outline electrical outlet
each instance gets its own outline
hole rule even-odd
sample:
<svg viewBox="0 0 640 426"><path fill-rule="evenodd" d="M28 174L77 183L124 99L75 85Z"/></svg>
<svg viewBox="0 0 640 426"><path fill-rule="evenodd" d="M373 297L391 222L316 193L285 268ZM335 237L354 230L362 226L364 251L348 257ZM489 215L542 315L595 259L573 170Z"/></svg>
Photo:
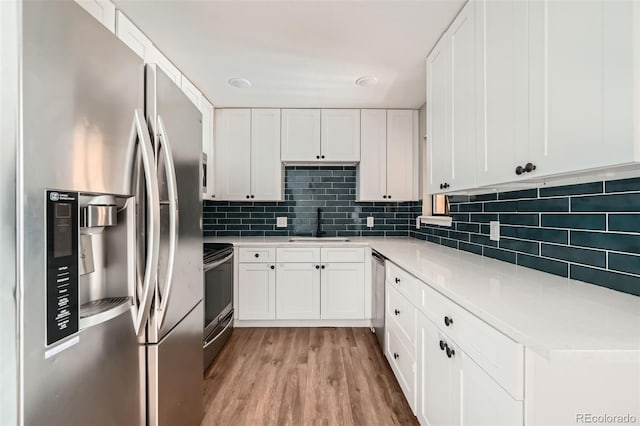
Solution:
<svg viewBox="0 0 640 426"><path fill-rule="evenodd" d="M500 222L498 221L491 221L489 222L490 228L490 240L493 241L500 241Z"/></svg>
<svg viewBox="0 0 640 426"><path fill-rule="evenodd" d="M416 229L420 229L421 225L421 221L420 217L417 217L416 220L415 227Z"/></svg>
<svg viewBox="0 0 640 426"><path fill-rule="evenodd" d="M373 216L369 216L368 218L367 216L367 227L369 228L373 228L374 226L374 218Z"/></svg>
<svg viewBox="0 0 640 426"><path fill-rule="evenodd" d="M286 228L287 226L287 217L277 217L277 222L276 226L279 228Z"/></svg>

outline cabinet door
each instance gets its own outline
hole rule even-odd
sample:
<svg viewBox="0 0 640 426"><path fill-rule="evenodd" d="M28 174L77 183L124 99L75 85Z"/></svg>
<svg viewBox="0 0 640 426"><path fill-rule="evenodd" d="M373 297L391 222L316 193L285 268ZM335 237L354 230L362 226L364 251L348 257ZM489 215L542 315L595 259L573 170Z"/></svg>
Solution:
<svg viewBox="0 0 640 426"><path fill-rule="evenodd" d="M191 101L196 107L200 108L200 103L201 94L195 85L184 76L183 75L181 82L181 88L183 92Z"/></svg>
<svg viewBox="0 0 640 426"><path fill-rule="evenodd" d="M387 199L394 201L410 201L416 199L416 163L418 147L417 132L415 128L417 124L414 120L415 110L387 110L387 184Z"/></svg>
<svg viewBox="0 0 640 426"><path fill-rule="evenodd" d="M321 274L321 319L365 319L365 294L364 263L328 263L322 265Z"/></svg>
<svg viewBox="0 0 640 426"><path fill-rule="evenodd" d="M116 13L116 35L130 48L147 63L153 62L155 55L154 47L150 39L141 31L119 10Z"/></svg>
<svg viewBox="0 0 640 426"><path fill-rule="evenodd" d="M163 71L170 78L171 78L178 87L182 87L182 75L179 69L165 56L154 46L153 50L154 52L154 58L152 62L155 62Z"/></svg>
<svg viewBox="0 0 640 426"><path fill-rule="evenodd" d="M247 109L217 109L215 113L215 150L216 196L216 200L229 200L234 201L250 199L250 181L251 111Z"/></svg>
<svg viewBox="0 0 640 426"><path fill-rule="evenodd" d="M283 201L283 168L280 157L280 109L252 109L251 114L251 191L254 201Z"/></svg>
<svg viewBox="0 0 640 426"><path fill-rule="evenodd" d="M282 109L281 138L281 159L283 162L318 161L320 158L320 110L316 109Z"/></svg>
<svg viewBox="0 0 640 426"><path fill-rule="evenodd" d="M207 165L205 169L203 169L203 178L206 182L206 187L207 191L203 193L203 199L215 199L215 168L214 139L213 135L214 131L213 125L214 119L214 106L202 95L200 102L200 107L202 114L202 124L203 152L207 157Z"/></svg>
<svg viewBox="0 0 640 426"><path fill-rule="evenodd" d="M514 168L528 158L528 69L529 63L527 41L528 37L527 14L531 3L515 1L501 1L479 0L475 2L476 12L476 112L476 133L477 183L480 186L510 182L518 179Z"/></svg>
<svg viewBox="0 0 640 426"><path fill-rule="evenodd" d="M635 158L633 138L634 111L637 124L637 105L634 110L634 61L638 47L632 22L637 21L637 2L601 0L568 2L547 0L531 2L529 8L531 75L530 80L531 156L528 160L538 166L532 176L563 173L631 162Z"/></svg>
<svg viewBox="0 0 640 426"><path fill-rule="evenodd" d="M475 60L475 30L474 1L469 1L453 22L448 32L450 38L451 66L451 95L452 99L451 118L452 132L451 139L453 159L450 180L446 182L450 185L449 190L471 189L475 183L475 87L476 71Z"/></svg>
<svg viewBox="0 0 640 426"><path fill-rule="evenodd" d="M483 370L464 352L456 349L456 353L453 358L455 375L454 380L459 386L459 396L452 401L459 403L458 411L461 417L459 424L483 426L508 426L523 425L523 403L514 399Z"/></svg>
<svg viewBox="0 0 640 426"><path fill-rule="evenodd" d="M276 319L291 319L295 320L308 319L320 319L320 272L316 268L317 264L311 263L277 263L276 314Z"/></svg>
<svg viewBox="0 0 640 426"><path fill-rule="evenodd" d="M115 33L116 27L116 12L115 5L109 0L75 0L75 1L113 33Z"/></svg>
<svg viewBox="0 0 640 426"><path fill-rule="evenodd" d="M323 109L321 112L321 159L325 161L342 162L356 162L360 161L360 110L356 109Z"/></svg>
<svg viewBox="0 0 640 426"><path fill-rule="evenodd" d="M451 179L452 157L450 123L450 107L451 102L450 89L451 84L450 67L451 58L449 40L446 33L436 45L428 57L426 66L427 78L427 142L428 172L428 194L436 194L444 191L440 186Z"/></svg>
<svg viewBox="0 0 640 426"><path fill-rule="evenodd" d="M387 111L382 109L363 109L361 112L361 160L358 167L358 201L386 201L387 189Z"/></svg>
<svg viewBox="0 0 640 426"><path fill-rule="evenodd" d="M418 393L417 416L422 425L433 426L444 426L455 425L451 421L450 415L451 409L451 389L450 378L452 364L440 346L440 341L446 342L445 337L441 334L436 326L423 314L418 314Z"/></svg>
<svg viewBox="0 0 640 426"><path fill-rule="evenodd" d="M239 267L238 288L239 292L238 297L238 318L241 320L271 320L275 319L275 294L276 289L275 284L275 269L271 269L272 264L260 263L240 263Z"/></svg>

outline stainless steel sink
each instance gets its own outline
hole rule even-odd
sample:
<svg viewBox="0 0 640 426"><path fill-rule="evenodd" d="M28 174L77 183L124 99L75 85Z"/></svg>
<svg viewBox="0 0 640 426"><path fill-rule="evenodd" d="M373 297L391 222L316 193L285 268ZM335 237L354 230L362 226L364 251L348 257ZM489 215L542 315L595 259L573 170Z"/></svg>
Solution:
<svg viewBox="0 0 640 426"><path fill-rule="evenodd" d="M349 242L350 240L349 238L339 237L292 237L287 241L292 242L323 242L334 243Z"/></svg>

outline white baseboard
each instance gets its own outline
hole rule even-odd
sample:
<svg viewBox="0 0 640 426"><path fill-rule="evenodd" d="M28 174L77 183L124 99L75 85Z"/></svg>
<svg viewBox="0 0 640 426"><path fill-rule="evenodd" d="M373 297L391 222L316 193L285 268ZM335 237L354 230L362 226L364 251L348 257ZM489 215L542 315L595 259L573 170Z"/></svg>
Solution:
<svg viewBox="0 0 640 426"><path fill-rule="evenodd" d="M245 327L365 327L370 328L372 324L370 319L358 319L356 320L234 320L234 327L240 328Z"/></svg>

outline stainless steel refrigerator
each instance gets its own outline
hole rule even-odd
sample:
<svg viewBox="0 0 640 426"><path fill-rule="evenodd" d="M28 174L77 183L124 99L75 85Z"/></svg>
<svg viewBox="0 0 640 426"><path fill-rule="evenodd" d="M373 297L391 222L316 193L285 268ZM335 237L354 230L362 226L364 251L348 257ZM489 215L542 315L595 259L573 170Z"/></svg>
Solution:
<svg viewBox="0 0 640 426"><path fill-rule="evenodd" d="M0 151L1 239L2 279L0 290L0 369L1 388L0 421L29 425L199 425L202 415L202 324L201 137L201 114L169 78L153 66L148 66L112 34L72 1L0 2L2 96L0 106L2 145Z"/></svg>

